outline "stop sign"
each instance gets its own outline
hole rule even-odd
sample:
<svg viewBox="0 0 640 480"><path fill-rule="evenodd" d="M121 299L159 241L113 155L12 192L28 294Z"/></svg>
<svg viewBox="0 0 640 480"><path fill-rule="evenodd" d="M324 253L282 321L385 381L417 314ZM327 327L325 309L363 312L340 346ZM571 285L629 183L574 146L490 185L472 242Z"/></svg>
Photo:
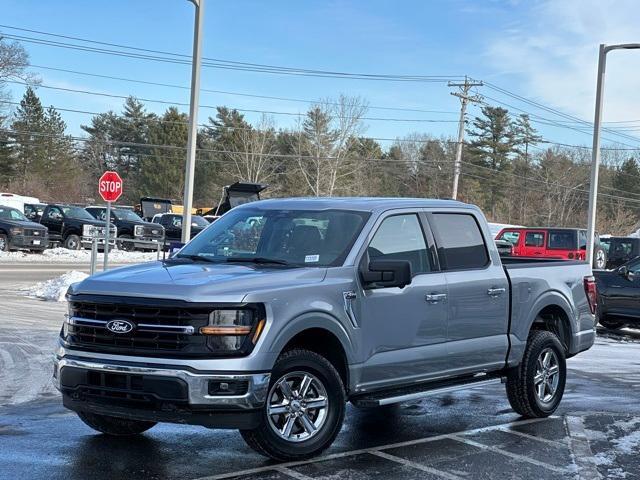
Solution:
<svg viewBox="0 0 640 480"><path fill-rule="evenodd" d="M114 202L123 194L123 181L117 172L111 171L105 171L99 179L99 193L105 202Z"/></svg>

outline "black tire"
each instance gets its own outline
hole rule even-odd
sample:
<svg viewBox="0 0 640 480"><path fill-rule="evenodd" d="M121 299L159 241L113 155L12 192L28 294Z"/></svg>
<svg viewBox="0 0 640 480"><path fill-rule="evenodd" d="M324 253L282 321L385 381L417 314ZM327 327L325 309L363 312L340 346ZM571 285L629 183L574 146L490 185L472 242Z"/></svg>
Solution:
<svg viewBox="0 0 640 480"><path fill-rule="evenodd" d="M603 326L608 329L614 330L619 329L625 326L625 323L619 320L615 320L608 318L604 317L599 319L599 323Z"/></svg>
<svg viewBox="0 0 640 480"><path fill-rule="evenodd" d="M9 242L8 237L5 233L0 233L0 251L4 251L7 252L10 250L9 247Z"/></svg>
<svg viewBox="0 0 640 480"><path fill-rule="evenodd" d="M87 412L76 412L78 416L86 425L95 430L104 434L115 436L131 436L141 434L156 425L157 422L133 420L108 416Z"/></svg>
<svg viewBox="0 0 640 480"><path fill-rule="evenodd" d="M552 414L557 408L563 396L566 380L566 365L564 348L557 337L551 332L539 330L535 330L530 333L521 364L512 370L507 377L506 390L509 402L513 409L519 414L527 418L543 418ZM534 378L538 367L538 360L543 352L552 351L555 355L558 368L558 381L553 394L547 401L541 401L537 392ZM546 393L546 385L543 392Z"/></svg>
<svg viewBox="0 0 640 480"><path fill-rule="evenodd" d="M118 241L117 244L118 249L125 251L133 251L135 250L135 246L133 242L129 241ZM127 234L123 235L117 238L131 240L134 238L130 235L125 235Z"/></svg>
<svg viewBox="0 0 640 480"><path fill-rule="evenodd" d="M70 250L80 250L82 246L81 244L81 240L79 236L75 234L70 234L66 236L63 242L63 247Z"/></svg>
<svg viewBox="0 0 640 480"><path fill-rule="evenodd" d="M246 443L254 450L263 455L279 461L292 461L305 459L318 455L332 444L342 426L346 405L346 396L344 386L339 374L331 363L319 354L307 350L295 349L283 353L276 362L271 375L270 392L262 410L262 421L260 426L252 430L240 430L241 434ZM315 377L325 387L327 400L326 415L324 422L315 434L306 440L296 441L289 441L276 434L267 413L268 404L277 382L286 375L300 372L307 373Z"/></svg>
<svg viewBox="0 0 640 480"><path fill-rule="evenodd" d="M600 246L596 246L593 251L592 268L595 269L605 269L608 261L606 250Z"/></svg>

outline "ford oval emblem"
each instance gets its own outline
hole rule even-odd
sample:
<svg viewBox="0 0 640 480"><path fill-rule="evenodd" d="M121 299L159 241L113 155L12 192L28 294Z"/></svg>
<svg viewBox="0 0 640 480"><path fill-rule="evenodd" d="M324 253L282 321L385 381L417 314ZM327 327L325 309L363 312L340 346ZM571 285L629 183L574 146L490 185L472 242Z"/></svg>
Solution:
<svg viewBox="0 0 640 480"><path fill-rule="evenodd" d="M106 324L106 328L113 333L120 334L124 334L132 332L136 326L134 324L126 320L122 319L115 319L110 321Z"/></svg>

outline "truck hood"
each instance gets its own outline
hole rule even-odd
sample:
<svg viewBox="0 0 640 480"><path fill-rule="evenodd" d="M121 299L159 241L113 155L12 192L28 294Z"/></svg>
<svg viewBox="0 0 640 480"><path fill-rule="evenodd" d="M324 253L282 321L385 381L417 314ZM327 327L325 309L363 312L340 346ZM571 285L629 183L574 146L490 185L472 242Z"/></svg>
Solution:
<svg viewBox="0 0 640 480"><path fill-rule="evenodd" d="M320 282L325 278L326 268L287 268L256 265L191 263L158 262L119 268L90 277L82 282L71 287L71 294L81 294L171 299L193 302L242 302L246 295Z"/></svg>
<svg viewBox="0 0 640 480"><path fill-rule="evenodd" d="M47 230L47 228L41 224L30 221L17 220L7 219L2 219L3 223L8 225L13 226L25 228L43 230Z"/></svg>

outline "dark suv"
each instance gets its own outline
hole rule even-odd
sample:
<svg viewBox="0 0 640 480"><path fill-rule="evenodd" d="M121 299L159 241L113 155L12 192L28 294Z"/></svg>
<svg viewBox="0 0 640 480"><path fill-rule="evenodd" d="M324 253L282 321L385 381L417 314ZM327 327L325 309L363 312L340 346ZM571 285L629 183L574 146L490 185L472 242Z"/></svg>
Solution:
<svg viewBox="0 0 640 480"><path fill-rule="evenodd" d="M165 213L163 214L158 214L153 217L153 224L155 224L163 226L165 230L165 237L168 242L181 242L182 236L182 215L169 213ZM200 216L194 215L190 218L192 219L191 232L191 238L194 237L208 226L209 226L209 222Z"/></svg>
<svg viewBox="0 0 640 480"><path fill-rule="evenodd" d="M640 238L626 237L601 237L600 242L607 252L607 256L608 258L606 268L609 269L614 269L640 256Z"/></svg>
<svg viewBox="0 0 640 480"><path fill-rule="evenodd" d="M64 248L74 250L78 250L83 247L90 248L94 236L102 237L98 244L104 245L104 238L106 223L96 219L83 208L78 206L59 204L50 204L45 207L40 220L40 223L48 228L50 240L61 243ZM117 235L117 230L115 225L111 224L110 231L110 245L115 245L115 239Z"/></svg>
<svg viewBox="0 0 640 480"><path fill-rule="evenodd" d="M0 206L0 251L8 251L14 249L26 249L40 253L48 247L49 241L47 228L37 223L28 220L23 213L15 208Z"/></svg>
<svg viewBox="0 0 640 480"><path fill-rule="evenodd" d="M150 250L155 249L153 245L143 242L154 242L162 244L164 241L164 226L145 221L132 211L124 208L112 208L111 215L111 222L115 224L117 228L118 236L117 244L119 249L126 250ZM92 206L85 209L97 220L105 221L106 217L106 207L100 206Z"/></svg>

